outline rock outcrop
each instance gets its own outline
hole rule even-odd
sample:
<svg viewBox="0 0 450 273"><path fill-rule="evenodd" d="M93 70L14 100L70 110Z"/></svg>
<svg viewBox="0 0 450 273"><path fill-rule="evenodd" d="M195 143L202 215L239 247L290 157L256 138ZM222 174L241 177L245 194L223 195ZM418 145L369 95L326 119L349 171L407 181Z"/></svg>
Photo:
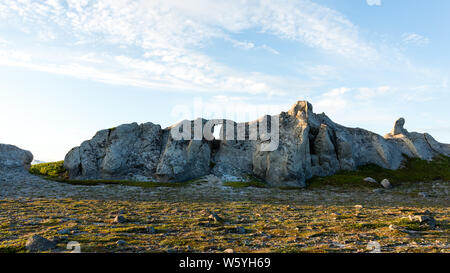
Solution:
<svg viewBox="0 0 450 273"><path fill-rule="evenodd" d="M437 142L430 135L410 132L403 128L405 120L401 118L396 122L393 130L384 137L361 128L349 128L335 123L323 113L315 115L312 105L305 101L299 101L289 111L272 116L266 116L253 122L237 123L227 120L208 121L203 119L182 122L166 129L152 123L147 123L139 125L135 123L122 125L116 128L100 131L90 140L71 150L66 156L64 164L71 179L127 179L147 181L183 181L206 175L213 174L225 180L233 178L240 179L250 175L263 179L273 186L304 186L306 180L314 176L328 176L339 170L354 170L359 166L371 163L390 169L398 169L405 156L429 160L438 155L450 156L450 145ZM220 139L211 138L211 131L215 124L222 124ZM182 139L177 137L183 127L192 128L181 132L189 136ZM277 144L273 150L267 150L268 142ZM204 130L199 137L196 125Z"/></svg>
<svg viewBox="0 0 450 273"><path fill-rule="evenodd" d="M0 144L0 169L10 169L15 168L13 169L20 168L29 169L33 160L33 156L31 152L24 150L12 145Z"/></svg>

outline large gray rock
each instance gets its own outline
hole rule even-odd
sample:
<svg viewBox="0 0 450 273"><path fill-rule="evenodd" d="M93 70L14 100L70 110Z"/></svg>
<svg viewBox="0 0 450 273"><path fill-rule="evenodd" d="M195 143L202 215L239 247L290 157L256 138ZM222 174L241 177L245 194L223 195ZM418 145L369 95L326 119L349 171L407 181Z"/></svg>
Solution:
<svg viewBox="0 0 450 273"><path fill-rule="evenodd" d="M397 120L392 131L384 137L361 128L349 128L335 123L325 114L314 114L312 105L305 101L299 101L288 111L272 116L265 116L258 120L245 123L237 123L225 120L212 120L212 124L222 124L220 139L211 138L207 133L194 139L196 133L194 129L181 138L174 138L173 132L185 126L208 125L208 120L183 121L173 126L163 129L158 125L147 123L139 125L135 123L122 125L113 129L99 131L92 139L71 150L66 156L64 165L68 170L71 179L125 179L161 181L183 181L211 174L223 179L231 178L244 179L250 175L265 180L271 186L292 186L301 187L305 185L305 181L314 176L328 176L340 170L355 170L358 166L373 164L390 169L398 169L406 156L430 160L439 155L450 156L450 145L437 142L430 135L411 132L404 129L405 119ZM269 137L274 132L279 132L277 140L279 145L272 150L266 149ZM261 124L269 124L267 133L259 131L256 137L249 128L261 128ZM279 126L271 125L273 121L278 121ZM213 126L209 126L206 131L211 130ZM245 129L238 133L238 128Z"/></svg>
<svg viewBox="0 0 450 273"><path fill-rule="evenodd" d="M33 156L31 152L24 150L12 145L0 144L0 168L22 168L29 169L33 160Z"/></svg>
<svg viewBox="0 0 450 273"><path fill-rule="evenodd" d="M146 177L153 180L161 152L162 131L160 126L149 123L141 124L133 123L119 126L115 128L99 131L91 140L83 142L80 147L73 148L66 156L64 162L64 166L69 172L70 179L132 179L136 176Z"/></svg>

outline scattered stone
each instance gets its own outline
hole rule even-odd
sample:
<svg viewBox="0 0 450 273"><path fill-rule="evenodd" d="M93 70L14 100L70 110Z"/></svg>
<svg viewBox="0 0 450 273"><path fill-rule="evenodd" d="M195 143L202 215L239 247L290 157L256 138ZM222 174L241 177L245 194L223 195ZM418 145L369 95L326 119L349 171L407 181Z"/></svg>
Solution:
<svg viewBox="0 0 450 273"><path fill-rule="evenodd" d="M53 249L56 247L56 243L45 238L39 235L33 235L27 240L26 245L26 249L32 252L46 251L49 250Z"/></svg>
<svg viewBox="0 0 450 273"><path fill-rule="evenodd" d="M366 177L365 179L364 177L364 181L377 184L379 183L374 179L370 177Z"/></svg>
<svg viewBox="0 0 450 273"><path fill-rule="evenodd" d="M393 231L397 231L409 234L416 234L420 232L416 231L410 230L394 225L391 224L389 227L389 229Z"/></svg>
<svg viewBox="0 0 450 273"><path fill-rule="evenodd" d="M417 194L421 197L425 198L429 198L429 197L428 193L424 192L420 192Z"/></svg>
<svg viewBox="0 0 450 273"><path fill-rule="evenodd" d="M237 226L235 230L237 234L244 234L246 233L246 229L244 227L240 226Z"/></svg>
<svg viewBox="0 0 450 273"><path fill-rule="evenodd" d="M430 229L434 229L436 226L436 221L432 216L426 215L414 215L416 216L410 215L409 218L412 221L417 221L420 223L424 223L428 225Z"/></svg>
<svg viewBox="0 0 450 273"><path fill-rule="evenodd" d="M387 179L383 179L380 184L385 188L388 189L392 188L392 186L389 180Z"/></svg>
<svg viewBox="0 0 450 273"><path fill-rule="evenodd" d="M217 214L213 212L209 215L209 219L213 220L215 222L223 222L223 219Z"/></svg>
<svg viewBox="0 0 450 273"><path fill-rule="evenodd" d="M399 230L403 229L395 225L391 224L390 226L389 224L389 229L392 230Z"/></svg>
<svg viewBox="0 0 450 273"><path fill-rule="evenodd" d="M126 243L124 240L118 240L116 244L119 246L123 246L127 244Z"/></svg>
<svg viewBox="0 0 450 273"><path fill-rule="evenodd" d="M57 243L61 242L66 241L68 240L68 236L54 236L52 240L53 242Z"/></svg>
<svg viewBox="0 0 450 273"><path fill-rule="evenodd" d="M71 230L67 228L65 229L64 229L57 231L57 234L66 235L70 234L71 232Z"/></svg>
<svg viewBox="0 0 450 273"><path fill-rule="evenodd" d="M374 188L373 193L380 194L384 193L384 190L382 189L375 189Z"/></svg>
<svg viewBox="0 0 450 273"><path fill-rule="evenodd" d="M354 207L357 209L361 209L364 207L361 205L355 205Z"/></svg>
<svg viewBox="0 0 450 273"><path fill-rule="evenodd" d="M234 253L234 250L232 249L227 249L223 251L225 252L223 253L231 253L229 254Z"/></svg>
<svg viewBox="0 0 450 273"><path fill-rule="evenodd" d="M156 230L153 226L149 226L148 228L147 226L147 232L150 234L156 234Z"/></svg>
<svg viewBox="0 0 450 273"><path fill-rule="evenodd" d="M119 215L115 217L113 221L113 223L123 223L127 222L127 219L123 216Z"/></svg>

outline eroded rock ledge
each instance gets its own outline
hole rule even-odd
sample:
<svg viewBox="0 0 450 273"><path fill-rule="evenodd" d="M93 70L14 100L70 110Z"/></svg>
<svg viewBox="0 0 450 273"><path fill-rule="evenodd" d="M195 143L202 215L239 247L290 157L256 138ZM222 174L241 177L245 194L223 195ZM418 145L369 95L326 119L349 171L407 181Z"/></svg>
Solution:
<svg viewBox="0 0 450 273"><path fill-rule="evenodd" d="M227 123L234 127L245 126L245 140L212 139L190 140L175 140L170 131L174 126L162 130L160 125L149 123L139 124L135 123L121 125L115 128L100 131L91 139L74 148L66 155L64 163L71 179L119 179L149 181L183 181L211 174L226 180L240 179L250 175L266 180L271 186L303 186L306 180L314 176L328 176L339 170L354 170L359 166L371 163L390 169L398 169L405 156L431 160L437 155L450 156L450 145L437 142L429 134L411 133L403 128L405 122L402 118L397 121L392 131L384 137L361 128L347 128L334 122L324 114L314 114L312 105L306 101L299 101L287 112L283 112L278 115L264 117L257 121L245 123ZM265 139L260 137L256 140L251 140L249 129L263 119L279 119L279 145L275 151L264 151L261 146ZM227 125L223 124L220 136L226 135ZM207 121L202 119L190 123L200 122L203 124Z"/></svg>

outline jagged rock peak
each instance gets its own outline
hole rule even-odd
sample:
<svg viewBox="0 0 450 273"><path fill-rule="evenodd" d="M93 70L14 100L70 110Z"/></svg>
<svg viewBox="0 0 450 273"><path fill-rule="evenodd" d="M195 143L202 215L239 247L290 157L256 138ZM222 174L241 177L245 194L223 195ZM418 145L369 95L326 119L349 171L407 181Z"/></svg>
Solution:
<svg viewBox="0 0 450 273"><path fill-rule="evenodd" d="M400 118L398 119L397 119L392 130L391 130L390 134L393 136L401 134L406 134L408 130L404 129L405 120L404 118Z"/></svg>
<svg viewBox="0 0 450 273"><path fill-rule="evenodd" d="M308 115L309 113L313 113L313 108L312 104L307 101L296 101L298 102L294 104L288 112L288 114L292 115L293 116L299 116L304 114L302 113L306 113Z"/></svg>

